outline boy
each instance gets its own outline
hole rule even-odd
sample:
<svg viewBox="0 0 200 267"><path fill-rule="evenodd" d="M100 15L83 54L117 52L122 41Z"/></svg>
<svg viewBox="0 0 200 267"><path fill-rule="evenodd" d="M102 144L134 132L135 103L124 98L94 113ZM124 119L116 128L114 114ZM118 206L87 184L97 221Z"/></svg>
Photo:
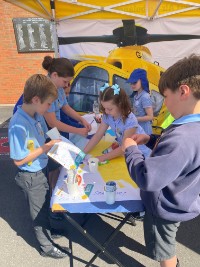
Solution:
<svg viewBox="0 0 200 267"><path fill-rule="evenodd" d="M199 139L200 127L200 56L192 55L190 57L180 60L163 73L160 79L159 86L160 93L164 96L166 105L175 120L162 134L159 138L152 135L135 135L125 140L123 146L128 169L131 176L141 190L141 197L145 207L144 230L145 241L147 249L151 258L160 262L160 267L174 267L180 265L175 253L175 247L176 235L180 222L190 220L196 217L200 214L200 143ZM145 144L153 149L151 156L145 159L137 147L138 144Z"/></svg>
<svg viewBox="0 0 200 267"><path fill-rule="evenodd" d="M9 134L10 156L14 161L14 163L18 168L18 172L15 178L17 184L23 191L28 202L31 217L36 237L40 245L41 251L41 255L45 257L60 258L68 257L67 251L53 242L50 233L50 224L48 216L49 212L49 188L47 178L47 166L48 158L46 154L55 143L60 140L53 140L47 143L45 143L47 127L43 117L44 113L48 110L51 104L57 97L57 90L55 86L49 78L41 74L36 74L27 79L24 89L24 103L18 109L12 118L9 125Z"/></svg>

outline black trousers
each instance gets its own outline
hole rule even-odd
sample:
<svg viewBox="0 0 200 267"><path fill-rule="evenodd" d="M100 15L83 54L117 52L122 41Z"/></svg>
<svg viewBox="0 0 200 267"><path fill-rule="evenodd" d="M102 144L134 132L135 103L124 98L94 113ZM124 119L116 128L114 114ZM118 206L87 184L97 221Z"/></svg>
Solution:
<svg viewBox="0 0 200 267"><path fill-rule="evenodd" d="M35 173L28 172L24 171L19 171L15 178L17 184L23 191L29 207L30 214L33 224L34 232L42 250L48 252L53 246L50 232L49 209L49 198L50 200L49 191L49 187L47 179L47 168L42 170Z"/></svg>

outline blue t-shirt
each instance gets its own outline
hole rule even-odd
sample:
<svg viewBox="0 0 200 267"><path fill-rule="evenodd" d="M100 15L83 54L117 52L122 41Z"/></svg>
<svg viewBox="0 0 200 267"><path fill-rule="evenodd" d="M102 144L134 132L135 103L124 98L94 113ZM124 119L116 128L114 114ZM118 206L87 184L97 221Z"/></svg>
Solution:
<svg viewBox="0 0 200 267"><path fill-rule="evenodd" d="M63 88L59 88L58 91L58 98L53 102L51 106L48 110L48 112L55 112L56 117L60 122L60 108L61 110L63 106L68 105L68 104L65 93Z"/></svg>
<svg viewBox="0 0 200 267"><path fill-rule="evenodd" d="M145 109L149 107L152 107L152 101L149 93L148 93L144 90L142 90L139 94L135 94L133 100L133 105L134 113L136 116L137 117L142 117L146 115L146 113ZM152 132L152 130L151 121L146 121L144 122L138 122L140 125L144 130L147 134L151 134Z"/></svg>
<svg viewBox="0 0 200 267"><path fill-rule="evenodd" d="M29 148L32 143L32 147L36 148L40 147L45 144L46 136L46 132L48 131L47 126L43 117L36 113L34 118L30 117L19 105L18 109L11 119L9 124L9 128L8 132L9 136L10 154L10 157L15 160L21 160L27 156L30 152ZM31 162L18 167L22 170L32 172L36 172L46 167L48 160L48 156L44 153L38 157Z"/></svg>
<svg viewBox="0 0 200 267"><path fill-rule="evenodd" d="M124 135L124 132L129 129L133 128L137 128L136 131L136 133L140 134L144 134L145 133L143 129L138 123L137 119L133 113L130 113L127 119L123 122L122 118L120 117L116 119L115 119L110 115L108 115L104 114L102 119L104 123L108 125L116 135L116 140L121 146ZM144 155L146 157L150 155L151 150L144 145L139 145L138 147L140 150Z"/></svg>
<svg viewBox="0 0 200 267"><path fill-rule="evenodd" d="M116 136L116 141L121 145L123 139L124 133L127 130L133 128L137 128L139 127L138 122L134 114L132 113L130 113L127 119L123 122L122 118L120 117L116 119L115 119L110 115L108 115L104 114L102 119L104 123L108 125L112 129Z"/></svg>

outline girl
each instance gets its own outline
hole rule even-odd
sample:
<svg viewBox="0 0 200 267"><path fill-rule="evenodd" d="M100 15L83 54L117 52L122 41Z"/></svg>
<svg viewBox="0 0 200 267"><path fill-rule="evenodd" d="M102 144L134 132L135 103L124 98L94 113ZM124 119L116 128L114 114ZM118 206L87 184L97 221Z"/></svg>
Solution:
<svg viewBox="0 0 200 267"><path fill-rule="evenodd" d="M49 56L45 56L42 65L44 69L48 71L48 75L53 83L56 85L58 92L58 98L54 101L49 109L44 116L49 127L50 128L56 127L60 131L63 136L66 133L71 133L78 134L86 137L88 133L91 129L91 125L74 110L69 106L67 101L66 96L65 90L69 90L69 82L72 80L75 73L74 68L71 62L66 58L53 58ZM59 173L59 164L55 163L53 160L49 160L49 170L50 168L49 179L50 186L52 189L55 187ZM61 110L67 115L79 122L85 127L81 128L74 127L65 123L61 121L60 116L60 112Z"/></svg>
<svg viewBox="0 0 200 267"><path fill-rule="evenodd" d="M152 103L149 92L149 84L146 71L143 69L138 68L133 71L130 76L127 82L131 84L132 89L135 93L133 100L133 106L134 114L136 115L138 122L147 134L151 134L152 132L152 128L151 124L153 117L153 110Z"/></svg>
<svg viewBox="0 0 200 267"><path fill-rule="evenodd" d="M45 115L45 118L50 128L57 127L58 131L77 134L84 136L86 136L91 129L91 125L82 117L74 110L69 106L66 97L64 89L68 88L68 84L72 79L74 75L74 69L72 63L66 58L53 58L49 56L45 56L42 65L44 69L48 71L48 74L53 83L55 84L58 90L58 97L53 103L48 111ZM71 126L61 122L60 117L60 109L66 114L80 123L85 127L83 128L79 128Z"/></svg>
<svg viewBox="0 0 200 267"><path fill-rule="evenodd" d="M110 86L106 83L103 87L100 88L100 97L101 109L103 113L102 121L96 133L88 143L83 151L87 153L92 150L93 147L101 140L109 126L115 132L116 138L118 145L115 149L107 153L97 157L100 162L114 158L123 155L123 152L121 146L122 142L125 138L130 137L135 133L144 133L143 129L139 126L137 120L135 116L131 111L131 107L129 99L127 95L124 90L120 88L117 84ZM145 156L149 156L150 150L146 146L142 145L141 144L140 148Z"/></svg>

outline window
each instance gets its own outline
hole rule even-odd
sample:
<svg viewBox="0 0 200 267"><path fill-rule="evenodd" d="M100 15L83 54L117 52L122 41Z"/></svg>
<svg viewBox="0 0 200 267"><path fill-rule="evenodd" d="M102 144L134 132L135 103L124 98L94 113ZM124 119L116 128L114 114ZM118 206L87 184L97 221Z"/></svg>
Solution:
<svg viewBox="0 0 200 267"><path fill-rule="evenodd" d="M113 84L115 84L115 83L119 85L120 88L124 89L127 94L128 95L130 99L131 105L132 107L132 101L133 103L132 99L134 96L134 92L131 88L130 84L126 82L128 80L126 79L116 75L114 75L113 78Z"/></svg>
<svg viewBox="0 0 200 267"><path fill-rule="evenodd" d="M69 104L74 110L82 112L87 112L92 111L92 107L94 100L98 100L99 92L100 87L104 85L104 83L108 82L109 78L109 76L108 72L104 69L98 67L90 66L85 68L78 74L78 75L73 82L71 87L71 91L68 100Z"/></svg>

